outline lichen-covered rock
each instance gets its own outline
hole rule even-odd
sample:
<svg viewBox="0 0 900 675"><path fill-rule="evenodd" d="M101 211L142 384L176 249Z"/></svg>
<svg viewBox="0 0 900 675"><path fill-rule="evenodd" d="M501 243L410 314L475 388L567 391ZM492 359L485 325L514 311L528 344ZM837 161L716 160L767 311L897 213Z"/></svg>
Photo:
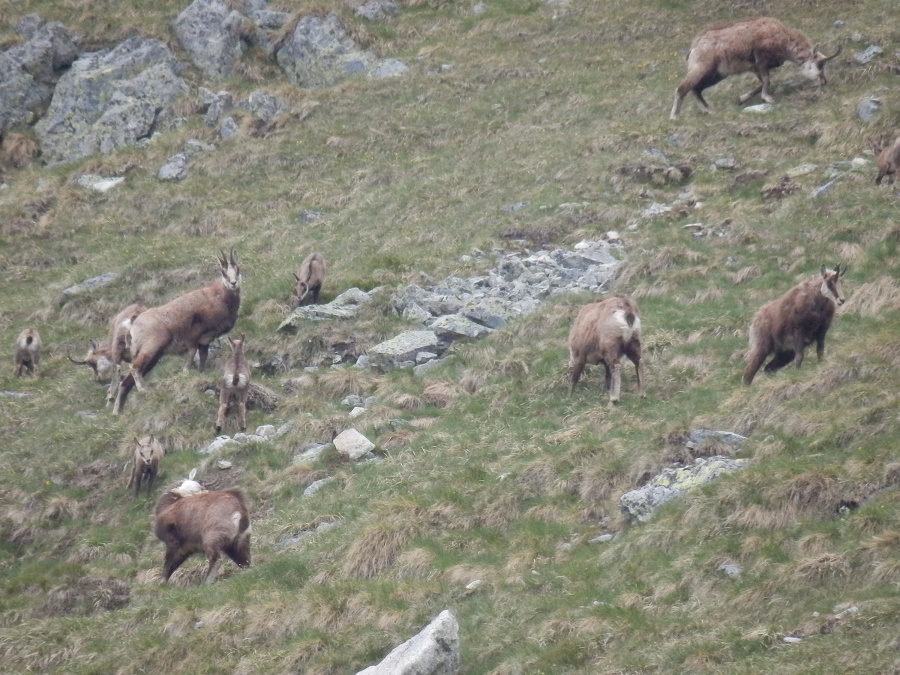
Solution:
<svg viewBox="0 0 900 675"><path fill-rule="evenodd" d="M649 520L658 507L687 491L714 481L722 475L737 471L745 467L749 460L745 459L734 459L722 456L715 456L706 458L698 458L692 466L666 469L643 486L622 495L619 502L620 509L627 518L643 522Z"/></svg>
<svg viewBox="0 0 900 675"><path fill-rule="evenodd" d="M333 85L349 76L366 74L377 62L377 58L357 45L345 30L337 14L332 12L324 18L308 14L298 21L293 31L275 53L277 62L291 82L299 87L320 88Z"/></svg>
<svg viewBox="0 0 900 675"><path fill-rule="evenodd" d="M0 54L0 135L17 124L32 122L35 114L49 104L53 95L53 87L61 72L77 58L78 48L74 37L60 22L51 22L39 27L40 18L35 15L28 15L29 20L16 27L20 34L29 38L27 42L16 45Z"/></svg>
<svg viewBox="0 0 900 675"><path fill-rule="evenodd" d="M450 610L444 610L427 626L417 635L395 648L378 664L359 671L356 675L456 675L459 671L459 635L458 623Z"/></svg>
<svg viewBox="0 0 900 675"><path fill-rule="evenodd" d="M208 77L214 78L232 76L234 63L241 57L247 46L242 42L240 27L244 17L221 0L195 0L174 19L172 27L180 45L190 56L193 63Z"/></svg>
<svg viewBox="0 0 900 675"><path fill-rule="evenodd" d="M406 364L415 365L416 355L421 351L437 351L441 344L440 339L432 330L422 330L420 331L407 331L387 341L381 343L369 349L367 353L373 366L388 369L401 367Z"/></svg>
<svg viewBox="0 0 900 675"><path fill-rule="evenodd" d="M135 37L124 41L111 50L89 54L79 58L57 83L47 114L34 127L40 141L43 157L48 164L56 164L75 160L100 152L106 153L149 137L172 119L171 105L175 98L188 93L189 87L178 75L181 65L165 44L158 40Z"/></svg>

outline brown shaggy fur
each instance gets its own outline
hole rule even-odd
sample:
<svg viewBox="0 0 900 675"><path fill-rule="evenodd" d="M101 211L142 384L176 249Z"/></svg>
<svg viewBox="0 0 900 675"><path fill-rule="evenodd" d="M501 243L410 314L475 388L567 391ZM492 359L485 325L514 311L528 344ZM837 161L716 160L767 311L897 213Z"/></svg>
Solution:
<svg viewBox="0 0 900 675"><path fill-rule="evenodd" d="M900 166L900 136L889 147L883 147L883 143L878 143L872 138L868 139L876 157L876 162L879 172L875 182L880 185L883 178L887 175L889 184L894 184L897 171Z"/></svg>
<svg viewBox="0 0 900 675"><path fill-rule="evenodd" d="M779 298L766 304L754 315L750 329L750 346L747 365L743 375L743 382L749 385L769 354L775 354L764 369L769 372L782 368L793 360L797 368L802 365L805 347L816 341L818 360L823 358L825 336L830 326L837 306L844 303L841 280L846 270L837 265L834 270L829 270L823 265L818 275L807 280L796 286Z"/></svg>
<svg viewBox="0 0 900 675"><path fill-rule="evenodd" d="M238 340L229 339L232 349L232 354L226 362L220 390L220 401L215 428L217 433L221 431L231 400L236 400L238 408L239 426L241 432L246 431L247 402L250 391L250 365L244 353L244 335Z"/></svg>
<svg viewBox="0 0 900 675"><path fill-rule="evenodd" d="M299 272L294 274L296 282L294 293L297 308L302 306L310 294L312 303L318 303L319 293L325 277L326 263L324 256L318 252L314 252L305 258L301 265Z"/></svg>
<svg viewBox="0 0 900 675"><path fill-rule="evenodd" d="M134 452L132 473L127 487L135 486L135 498L138 497L142 482L146 480L147 488L147 496L151 493L154 480L158 472L160 462L165 453L162 445L154 436L150 435L137 440Z"/></svg>
<svg viewBox="0 0 900 675"><path fill-rule="evenodd" d="M40 357L40 350L42 345L40 336L37 330L32 328L27 328L22 331L17 338L15 346L14 367L14 377L21 377L23 369L33 376L37 376L39 367Z"/></svg>

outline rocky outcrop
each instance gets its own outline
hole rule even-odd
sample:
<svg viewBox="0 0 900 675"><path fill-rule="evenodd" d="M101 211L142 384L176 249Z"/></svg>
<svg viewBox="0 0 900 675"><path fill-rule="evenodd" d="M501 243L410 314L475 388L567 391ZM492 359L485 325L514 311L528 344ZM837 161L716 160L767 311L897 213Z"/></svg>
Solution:
<svg viewBox="0 0 900 675"><path fill-rule="evenodd" d="M78 49L75 37L59 22L51 22L41 26L39 16L31 14L25 17L17 25L17 32L28 39L25 43L16 45L0 54L0 136L9 129L19 124L27 124L49 104L53 95L53 87L63 71L71 65L78 55Z"/></svg>
<svg viewBox="0 0 900 675"><path fill-rule="evenodd" d="M214 78L228 77L232 75L234 64L248 47L241 39L241 23L246 19L240 13L231 9L223 0L194 0L173 22L172 27L180 45L189 55L192 61L207 77Z"/></svg>
<svg viewBox="0 0 900 675"><path fill-rule="evenodd" d="M382 662L358 672L357 675L456 675L459 671L459 646L458 623L450 610L444 610L427 626L420 633L391 651Z"/></svg>
<svg viewBox="0 0 900 675"><path fill-rule="evenodd" d="M58 81L48 113L35 126L45 161L49 164L58 164L89 156L97 152L105 154L147 138L165 127L173 118L171 105L175 98L189 92L188 86L178 75L181 66L166 45L158 40L135 37L127 40L110 50L88 54L80 57Z"/></svg>

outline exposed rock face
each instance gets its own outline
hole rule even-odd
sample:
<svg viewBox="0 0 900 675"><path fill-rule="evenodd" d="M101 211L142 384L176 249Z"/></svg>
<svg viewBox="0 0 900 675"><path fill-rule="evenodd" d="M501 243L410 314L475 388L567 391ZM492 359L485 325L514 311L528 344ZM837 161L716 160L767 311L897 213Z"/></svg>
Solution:
<svg viewBox="0 0 900 675"><path fill-rule="evenodd" d="M378 62L374 55L361 49L348 34L334 12L323 18L313 15L307 15L300 19L292 33L275 53L276 59L290 81L297 86L315 88L330 87L348 76L367 74Z"/></svg>
<svg viewBox="0 0 900 675"><path fill-rule="evenodd" d="M40 20L36 15L29 15L17 24L17 32L29 38L27 42L15 46L0 54L0 135L17 124L30 123L34 115L51 102L54 84L64 69L71 65L78 55L78 50L74 36L60 23L52 22L38 27Z"/></svg>
<svg viewBox="0 0 900 675"><path fill-rule="evenodd" d="M390 652L381 663L358 672L357 675L456 675L459 671L459 646L458 623L450 610L444 610L424 629L417 635Z"/></svg>
<svg viewBox="0 0 900 675"><path fill-rule="evenodd" d="M190 56L194 64L207 76L212 78L232 76L234 62L240 58L246 47L240 37L240 26L244 17L238 12L231 9L221 0L195 0L182 11L172 24L173 30L181 46Z"/></svg>
<svg viewBox="0 0 900 675"><path fill-rule="evenodd" d="M734 459L722 456L714 456L705 458L698 458L693 465L682 468L668 468L641 487L626 493L620 498L619 505L624 515L630 519L644 522L650 519L657 508L663 504L677 497L686 491L713 481L722 475L740 470L745 467L749 460L745 459Z"/></svg>
<svg viewBox="0 0 900 675"><path fill-rule="evenodd" d="M188 93L189 87L178 75L181 66L164 43L158 40L135 37L127 40L110 50L88 54L79 58L58 82L47 115L34 126L47 164L57 164L82 158L98 152L105 154L147 138L172 119L171 104L177 96Z"/></svg>

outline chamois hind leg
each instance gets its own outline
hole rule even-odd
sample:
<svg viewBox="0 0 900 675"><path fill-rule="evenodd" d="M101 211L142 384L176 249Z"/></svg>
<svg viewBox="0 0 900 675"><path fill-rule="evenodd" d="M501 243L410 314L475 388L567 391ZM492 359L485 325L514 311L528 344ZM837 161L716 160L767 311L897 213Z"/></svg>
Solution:
<svg viewBox="0 0 900 675"><path fill-rule="evenodd" d="M202 583L207 584L211 583L215 578L217 572L221 561L221 556L217 548L209 548L207 551L207 555L209 562L208 569Z"/></svg>
<svg viewBox="0 0 900 675"><path fill-rule="evenodd" d="M785 351L777 351L771 360L766 365L764 369L767 372L773 372L782 368L795 359L795 352L792 350L787 350Z"/></svg>
<svg viewBox="0 0 900 675"><path fill-rule="evenodd" d="M621 381L621 362L617 360L609 366L608 371L609 373L608 378L611 382L609 389L609 403L610 405L618 403L620 399Z"/></svg>
<svg viewBox="0 0 900 675"><path fill-rule="evenodd" d="M209 349L209 345L198 344L197 351L199 359L198 366L198 371L202 373L205 371L208 355Z"/></svg>
<svg viewBox="0 0 900 675"><path fill-rule="evenodd" d="M636 372L638 391L641 398L645 398L646 396L643 386L643 365L641 361L641 348L639 343L635 345L633 342L626 346L624 353L635 366Z"/></svg>
<svg viewBox="0 0 900 675"><path fill-rule="evenodd" d="M238 397L239 427L241 432L246 431L247 423L246 419L247 415L247 404L248 392L244 390Z"/></svg>
<svg viewBox="0 0 900 675"><path fill-rule="evenodd" d="M220 400L215 427L216 433L218 433L222 430L227 413L229 400L230 397L223 384L220 396Z"/></svg>
<svg viewBox="0 0 900 675"><path fill-rule="evenodd" d="M585 358L574 358L573 356L572 360L569 389L569 395L571 396L574 388L581 376L585 366Z"/></svg>
<svg viewBox="0 0 900 675"><path fill-rule="evenodd" d="M190 552L185 553L177 549L167 549L165 556L163 570L163 583L168 583L171 576L185 561L190 556Z"/></svg>
<svg viewBox="0 0 900 675"><path fill-rule="evenodd" d="M743 382L747 385L751 384L756 374L762 365L767 355L765 352L759 351L751 353L748 364L743 373Z"/></svg>

